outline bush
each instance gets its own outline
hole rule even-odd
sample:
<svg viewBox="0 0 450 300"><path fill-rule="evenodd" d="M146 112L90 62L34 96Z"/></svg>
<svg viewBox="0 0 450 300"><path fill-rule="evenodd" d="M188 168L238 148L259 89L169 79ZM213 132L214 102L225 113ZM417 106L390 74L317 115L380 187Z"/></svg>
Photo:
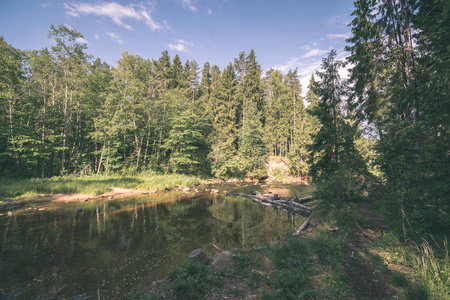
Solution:
<svg viewBox="0 0 450 300"><path fill-rule="evenodd" d="M365 186L365 178L357 173L344 167L339 169L333 174L326 176L314 193L314 198L320 199L325 206L330 206L334 208L343 208L346 203L360 201L363 197L363 193Z"/></svg>

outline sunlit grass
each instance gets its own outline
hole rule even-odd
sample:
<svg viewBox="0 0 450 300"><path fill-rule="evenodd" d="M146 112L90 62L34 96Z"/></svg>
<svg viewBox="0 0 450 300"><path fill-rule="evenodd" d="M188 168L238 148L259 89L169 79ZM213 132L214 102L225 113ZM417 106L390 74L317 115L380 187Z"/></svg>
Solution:
<svg viewBox="0 0 450 300"><path fill-rule="evenodd" d="M396 235L389 232L381 237L375 245L379 250L380 254L387 263L400 266L403 273L394 273L391 279L395 285L401 287L403 295L409 299L449 299L450 295L450 270L448 246L446 237L441 241L437 241L432 237L425 239L419 244L413 243L409 245L403 244ZM407 279L409 284L405 283Z"/></svg>
<svg viewBox="0 0 450 300"><path fill-rule="evenodd" d="M163 190L166 188L171 188L177 186L193 186L202 183L201 179L197 177L175 174L166 175L148 174L141 174L133 176L127 176L107 175L78 177L74 176L45 178L45 179L36 178L32 179L14 179L2 178L0 182L0 198L3 202L5 199L24 200L34 199L41 195L80 193L94 195L99 195L105 193L113 187L118 188L144 190Z"/></svg>

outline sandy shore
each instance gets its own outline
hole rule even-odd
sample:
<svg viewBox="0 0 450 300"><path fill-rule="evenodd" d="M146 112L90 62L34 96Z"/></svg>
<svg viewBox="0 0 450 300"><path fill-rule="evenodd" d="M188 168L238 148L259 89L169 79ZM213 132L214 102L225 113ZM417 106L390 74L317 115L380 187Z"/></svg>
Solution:
<svg viewBox="0 0 450 300"><path fill-rule="evenodd" d="M155 190L147 191L128 189L118 188L111 188L111 190L101 195L93 195L76 193L74 194L56 194L46 197L42 197L39 201L45 199L52 202L62 202L66 203L100 199L105 199L103 198L111 199L119 197L121 198L138 196L142 195L151 194L155 194L156 192Z"/></svg>
<svg viewBox="0 0 450 300"><path fill-rule="evenodd" d="M41 197L33 199L20 201L12 201L3 205L0 205L0 212L15 211L22 210L28 207L51 202L58 203L83 202L94 200L133 197L142 195L155 194L158 192L155 190L138 190L118 188L111 188L109 191L101 195L93 195L77 193L69 194L64 194L42 195ZM0 213L0 217L6 214Z"/></svg>

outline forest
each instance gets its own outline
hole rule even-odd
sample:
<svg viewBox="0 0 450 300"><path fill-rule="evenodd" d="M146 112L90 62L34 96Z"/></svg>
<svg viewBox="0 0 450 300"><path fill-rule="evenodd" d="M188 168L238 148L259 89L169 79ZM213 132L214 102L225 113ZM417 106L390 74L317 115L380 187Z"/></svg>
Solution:
<svg viewBox="0 0 450 300"><path fill-rule="evenodd" d="M275 69L262 71L254 51L242 52L222 70L216 65L206 62L201 68L195 60L182 62L177 54L172 59L165 50L159 58L148 59L124 51L116 66L111 66L88 54L86 44L80 42L81 33L64 25L50 28L47 36L55 42L51 49L22 51L0 38L0 171L3 177L43 177L73 175L126 174L149 171L166 174L171 173L191 174L224 179L233 178L263 178L265 174L265 158L272 155L287 157L292 175L306 176L321 183L317 193L332 206L340 207L366 193L383 197L397 214L406 240L411 233L406 226L422 231L449 232L449 210L450 147L449 138L449 54L450 26L448 1L387 1L357 0L350 25L351 33L346 50L349 54L345 60L337 60L335 50L329 53L307 87L301 86L299 80L302 70L291 70L285 74ZM350 78L340 78L339 70L346 66L350 68ZM304 88L308 88L305 98L301 96Z"/></svg>

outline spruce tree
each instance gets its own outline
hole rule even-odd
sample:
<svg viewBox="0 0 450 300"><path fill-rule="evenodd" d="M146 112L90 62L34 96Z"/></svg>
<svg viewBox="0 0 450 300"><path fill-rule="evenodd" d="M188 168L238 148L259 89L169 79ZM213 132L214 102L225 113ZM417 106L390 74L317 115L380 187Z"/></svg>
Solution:
<svg viewBox="0 0 450 300"><path fill-rule="evenodd" d="M327 181L318 191L319 197L329 204L340 206L347 201L355 197L354 190L362 180L361 176L364 172L364 164L359 154L354 145L355 138L358 134L358 129L355 125L343 112L344 104L344 100L348 90L346 82L340 78L339 69L344 66L344 62L335 60L336 52L332 50L327 58L323 59L321 66L322 70L317 72L321 82L316 83L314 92L318 94L319 100L318 104L312 111L322 125L314 137L314 141L311 147L312 154L310 159L311 167L311 175L316 179Z"/></svg>
<svg viewBox="0 0 450 300"><path fill-rule="evenodd" d="M212 171L215 176L221 178L228 178L238 176L238 162L233 158L236 156L237 148L237 111L238 105L236 95L237 84L233 67L230 63L224 70L217 87L213 90L211 98L211 110L213 130L210 136L210 140L212 147L212 151L210 155L212 162Z"/></svg>
<svg viewBox="0 0 450 300"><path fill-rule="evenodd" d="M160 95L164 93L168 90L171 79L171 66L170 57L167 50L163 51L161 56L156 63L156 69L155 71L157 80L157 84L158 94Z"/></svg>

